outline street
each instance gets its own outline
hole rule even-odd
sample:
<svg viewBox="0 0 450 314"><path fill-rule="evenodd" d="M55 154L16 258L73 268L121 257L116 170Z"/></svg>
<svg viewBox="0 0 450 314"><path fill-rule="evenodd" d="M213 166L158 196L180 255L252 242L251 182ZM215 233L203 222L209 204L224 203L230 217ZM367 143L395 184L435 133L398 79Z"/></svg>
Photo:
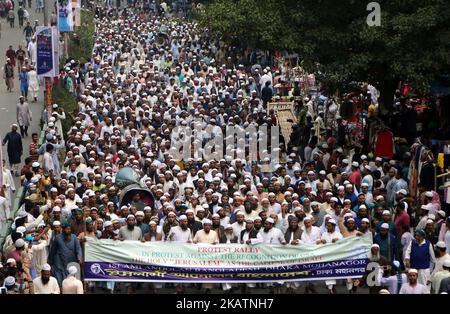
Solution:
<svg viewBox="0 0 450 314"><path fill-rule="evenodd" d="M12 123L17 123L16 114L16 106L20 93L20 87L17 72L16 72L13 92L7 92L4 79L1 80L0 89L0 133L2 140L6 133L10 131ZM16 14L15 27L11 29L5 18L1 20L2 27L0 45L0 62L2 69L6 62L6 52L10 44L17 51L18 45L22 45L23 49L27 51L25 39L23 32L23 28L19 28L17 14ZM23 139L23 153L21 167L25 158L28 157L28 148L31 141L31 134L36 132L40 135L40 129L39 124L43 106L43 86L40 87L37 103L29 103L33 119L28 131L29 136ZM43 22L43 13L35 13L35 1L33 1L31 9L26 8L30 14L30 21L33 26L35 20L38 19L41 26ZM5 159L8 169L9 167L6 145L3 149L3 159ZM20 187L20 178L15 177L16 189ZM16 4L16 12L18 8Z"/></svg>

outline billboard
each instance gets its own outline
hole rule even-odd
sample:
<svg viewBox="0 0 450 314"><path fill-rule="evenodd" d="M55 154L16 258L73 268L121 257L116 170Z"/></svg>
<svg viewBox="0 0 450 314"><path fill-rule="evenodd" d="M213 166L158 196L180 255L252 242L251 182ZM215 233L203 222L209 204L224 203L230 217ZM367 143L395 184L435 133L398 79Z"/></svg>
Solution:
<svg viewBox="0 0 450 314"><path fill-rule="evenodd" d="M55 77L58 73L57 49L55 49L55 37L57 37L55 28L50 27L46 26L38 26L36 30L36 47L37 61L36 68L38 76L45 77Z"/></svg>
<svg viewBox="0 0 450 314"><path fill-rule="evenodd" d="M72 1L70 0L58 0L57 5L57 16L58 20L57 24L58 26L58 30L61 32L71 32L73 31L74 23L72 5Z"/></svg>

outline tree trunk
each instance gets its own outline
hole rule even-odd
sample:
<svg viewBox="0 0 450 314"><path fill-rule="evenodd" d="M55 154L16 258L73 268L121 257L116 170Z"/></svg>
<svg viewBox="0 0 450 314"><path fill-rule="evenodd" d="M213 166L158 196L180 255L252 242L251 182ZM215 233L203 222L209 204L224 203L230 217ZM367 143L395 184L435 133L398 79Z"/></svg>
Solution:
<svg viewBox="0 0 450 314"><path fill-rule="evenodd" d="M388 114L392 112L393 108L393 104L395 92L397 88L397 85L398 81L393 79L388 79L390 80L383 80L380 85L379 87L380 91L379 106L379 113L383 114L385 111L387 115Z"/></svg>

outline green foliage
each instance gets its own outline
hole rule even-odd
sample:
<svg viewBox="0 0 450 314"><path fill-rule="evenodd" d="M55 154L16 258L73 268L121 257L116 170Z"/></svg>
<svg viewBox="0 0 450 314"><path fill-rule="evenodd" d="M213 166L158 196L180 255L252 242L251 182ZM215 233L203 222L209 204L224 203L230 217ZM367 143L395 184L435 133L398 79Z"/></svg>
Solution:
<svg viewBox="0 0 450 314"><path fill-rule="evenodd" d="M94 38L95 26L94 19L95 15L94 12L88 10L82 9L81 12L81 25L76 31L80 41L80 45L77 45L73 40L73 34L69 34L68 50L69 58L70 59L78 60L82 63L88 62L90 59L94 42Z"/></svg>
<svg viewBox="0 0 450 314"><path fill-rule="evenodd" d="M94 42L94 36L95 28L94 19L95 15L92 11L81 9L81 26L76 32L80 41L80 45L77 45L72 39L73 34L69 35L68 47L69 59L79 60L81 64L90 60L92 49ZM66 135L74 123L72 114L78 110L78 105L76 100L64 87L62 82L60 82L57 87L53 89L53 100L66 111L66 119L62 121L63 131Z"/></svg>
<svg viewBox="0 0 450 314"><path fill-rule="evenodd" d="M381 7L381 26L368 27L366 20L369 13L365 8L370 1L347 0L217 0L196 14L199 22L228 43L240 43L248 47L294 51L299 53L308 71L322 73L321 77L325 83L334 86L343 81L367 81L382 88L399 80L406 80L417 88L427 88L430 82L440 70L448 68L450 64L450 7L446 0L385 0L377 1Z"/></svg>

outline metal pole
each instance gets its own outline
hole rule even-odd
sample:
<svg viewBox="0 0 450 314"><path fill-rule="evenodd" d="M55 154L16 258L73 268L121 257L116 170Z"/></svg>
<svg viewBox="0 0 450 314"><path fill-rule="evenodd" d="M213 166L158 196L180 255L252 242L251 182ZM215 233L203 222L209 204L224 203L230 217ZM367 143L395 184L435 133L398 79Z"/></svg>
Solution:
<svg viewBox="0 0 450 314"><path fill-rule="evenodd" d="M48 2L50 1L46 0L43 0L44 8L43 12L44 18L44 26L48 26L49 22L48 24Z"/></svg>

